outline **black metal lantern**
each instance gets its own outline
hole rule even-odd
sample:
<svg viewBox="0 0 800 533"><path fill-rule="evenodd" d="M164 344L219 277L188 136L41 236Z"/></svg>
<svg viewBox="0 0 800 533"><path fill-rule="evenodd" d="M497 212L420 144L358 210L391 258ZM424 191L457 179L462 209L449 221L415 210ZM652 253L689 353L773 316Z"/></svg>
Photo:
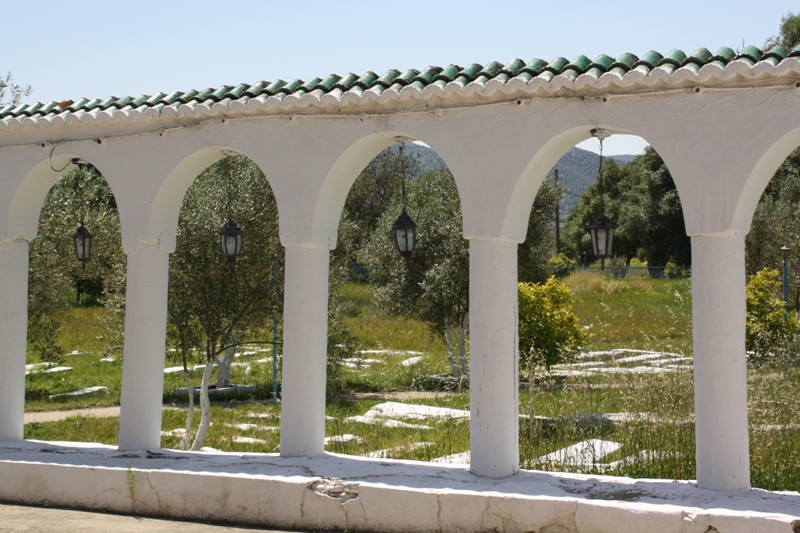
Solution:
<svg viewBox="0 0 800 533"><path fill-rule="evenodd" d="M219 232L221 249L223 254L230 262L234 262L236 258L242 252L242 240L243 232L237 223L230 218L227 223L221 228Z"/></svg>
<svg viewBox="0 0 800 533"><path fill-rule="evenodd" d="M82 223L73 236L74 248L75 255L77 260L84 263L90 259L92 248L92 235Z"/></svg>
<svg viewBox="0 0 800 533"><path fill-rule="evenodd" d="M395 244L400 254L404 257L409 257L413 251L416 245L416 225L404 208L401 214L392 226L392 233Z"/></svg>
<svg viewBox="0 0 800 533"><path fill-rule="evenodd" d="M403 154L405 143L401 142L399 150L399 159L402 166L401 179L402 201L402 212L392 226L392 236L399 253L405 258L409 258L416 246L417 241L416 236L416 225L412 218L408 215L406 209L407 205L406 184L406 165L403 159Z"/></svg>
<svg viewBox="0 0 800 533"><path fill-rule="evenodd" d="M591 225L587 228L591 237L593 250L594 254L597 258L602 260L612 255L612 251L614 232L617 226L604 215L599 215Z"/></svg>

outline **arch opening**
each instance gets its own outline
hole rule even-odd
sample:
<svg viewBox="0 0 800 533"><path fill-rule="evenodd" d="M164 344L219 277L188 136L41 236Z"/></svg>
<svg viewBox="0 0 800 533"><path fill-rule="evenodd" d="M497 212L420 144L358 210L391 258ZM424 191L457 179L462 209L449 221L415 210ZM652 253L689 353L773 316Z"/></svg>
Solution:
<svg viewBox="0 0 800 533"><path fill-rule="evenodd" d="M163 445L195 450L208 445L228 451L274 452L278 445L280 427L272 422L278 420L282 350L284 270L284 249L279 240L279 218L276 199L262 170L249 157L225 151L223 157L199 172L183 196L176 232L176 247L170 258L167 322L167 367L165 371L165 396L185 405L189 400L189 409L165 413ZM261 422L230 427L221 421L236 416L213 407L219 400L263 400L263 408L254 416ZM242 231L240 253L233 258L223 254L221 230L234 221ZM193 413L195 395L200 401L199 417Z"/></svg>
<svg viewBox="0 0 800 533"><path fill-rule="evenodd" d="M800 296L800 277L797 259L800 255L800 228L796 214L800 206L800 140L795 131L772 147L750 179L750 189L763 190L753 210L745 243L747 314L746 344L748 365L749 411L752 486L771 490L790 490L797 487L800 480L800 455L795 444L800 436L800 423L797 382L800 375L800 354L797 342L799 330L797 309ZM786 154L786 147L793 148L784 160L776 159L777 154ZM744 200L752 204L752 199L745 194ZM770 179L764 187L765 177Z"/></svg>
<svg viewBox="0 0 800 533"><path fill-rule="evenodd" d="M644 147L640 153L603 155L601 167L598 139L590 139L565 152L542 181L554 188L558 170L555 215L551 213L549 229L554 277L534 285L521 283L519 305L520 343L521 414L528 415L520 425L520 462L521 468L674 479L695 479L695 439L693 422L691 252L683 221L683 209L676 186L663 159L641 139L631 145ZM603 213L617 225L611 257L602 262L595 258L587 227ZM532 173L522 179L535 181ZM544 159L537 155L531 165Z"/></svg>
<svg viewBox="0 0 800 533"><path fill-rule="evenodd" d="M38 211L38 230L29 248L28 319L28 363L26 367L26 410L56 410L119 406L121 379L118 362L122 355L126 263L122 249L120 216L114 194L102 174L88 162L79 159L78 165L64 165L66 171L52 184ZM89 441L115 444L117 440L117 421L112 418L95 421L95 432L87 432L78 427L70 427L67 439L61 434L59 440ZM73 237L79 227L87 229L91 237L91 254L79 259ZM50 440L52 427L45 424L26 425L25 438Z"/></svg>
<svg viewBox="0 0 800 533"><path fill-rule="evenodd" d="M423 142L401 135L401 141L376 152L351 183L338 224L338 245L331 255L329 343L328 380L328 398L363 390L420 390L420 396L430 397L449 390L448 408L431 406L431 419L415 425L405 421L422 407L416 399L400 402L385 402L379 405L355 404L359 416L340 418L327 429L360 437L345 442L330 434L329 449L340 452L429 461L448 456L462 457L469 451L468 334L469 278L469 246L464 237L460 197L455 178L435 149ZM392 238L391 226L405 209L417 225L417 248L407 257L402 257ZM409 442L393 428L405 426L423 431L418 442ZM347 355L337 348L345 346L341 339L350 338L353 349ZM384 416L376 413L396 407L396 412ZM458 413L455 418L441 418L443 412ZM448 432L452 440L444 442ZM341 416L335 409L331 415Z"/></svg>

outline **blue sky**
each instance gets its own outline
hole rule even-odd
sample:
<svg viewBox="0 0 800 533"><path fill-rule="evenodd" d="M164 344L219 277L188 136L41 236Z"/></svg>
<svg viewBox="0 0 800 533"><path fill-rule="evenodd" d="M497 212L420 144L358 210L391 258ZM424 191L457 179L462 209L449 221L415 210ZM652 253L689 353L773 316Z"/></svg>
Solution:
<svg viewBox="0 0 800 533"><path fill-rule="evenodd" d="M750 1L672 0L667 2L562 0L558 1L405 0L396 2L335 0L220 2L175 0L124 2L81 0L67 2L4 0L0 13L5 22L3 32L5 54L0 64L0 73L11 72L18 83L33 86L33 92L26 102L116 96L133 96L265 80L321 77L328 74L426 67L436 65L505 62L518 57L523 59L607 55L615 57L626 51L641 55L651 49L666 53L675 47L688 53L702 46L714 51L723 45L736 49L748 43L761 47L767 38L778 33L781 17L789 12L800 13L800 2L785 0ZM614 135L605 142L605 153L638 153L644 143ZM585 146L596 149L596 141Z"/></svg>

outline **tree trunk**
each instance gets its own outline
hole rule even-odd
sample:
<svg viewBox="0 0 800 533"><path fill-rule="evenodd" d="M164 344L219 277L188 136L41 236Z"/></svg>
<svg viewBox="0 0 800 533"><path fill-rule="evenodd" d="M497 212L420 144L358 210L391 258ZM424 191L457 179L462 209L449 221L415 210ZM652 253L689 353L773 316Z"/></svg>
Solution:
<svg viewBox="0 0 800 533"><path fill-rule="evenodd" d="M237 329L232 334L232 341L224 351L215 358L218 368L218 374L216 382L216 387L218 388L231 386L230 375L230 367L234 359L237 346L241 338L242 332Z"/></svg>
<svg viewBox="0 0 800 533"><path fill-rule="evenodd" d="M181 443L181 449L185 450L189 449L193 434L192 425L193 427L194 405L194 397L193 390L190 378L190 373L184 364L184 378L186 387L188 394L189 404L186 421L184 434Z"/></svg>
<svg viewBox="0 0 800 533"><path fill-rule="evenodd" d="M200 393L201 419L191 450L196 451L200 450L202 446L210 425L210 402L208 394L208 390L211 374L213 367L213 359L208 357L203 374Z"/></svg>
<svg viewBox="0 0 800 533"><path fill-rule="evenodd" d="M448 358L451 368L451 372L454 377L460 377L461 373L459 367L456 360L455 347L454 337L455 335L452 326L447 326L445 330L446 335L446 339L448 350Z"/></svg>

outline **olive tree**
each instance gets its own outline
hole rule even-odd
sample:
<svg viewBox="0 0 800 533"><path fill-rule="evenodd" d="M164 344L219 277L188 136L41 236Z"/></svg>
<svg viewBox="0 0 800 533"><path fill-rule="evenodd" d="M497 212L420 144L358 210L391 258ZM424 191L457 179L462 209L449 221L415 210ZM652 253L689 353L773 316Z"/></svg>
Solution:
<svg viewBox="0 0 800 533"><path fill-rule="evenodd" d="M467 340L469 303L469 246L462 234L462 216L458 193L454 179L447 169L439 169L425 173L415 180L408 180L407 212L417 223L418 244L411 256L403 260L395 248L391 235L391 225L402 210L402 198L396 195L388 205L368 244L366 256L374 272L372 278L377 287L376 294L379 301L390 312L407 314L418 317L428 323L432 330L442 332L447 343L450 371L455 378L462 378L468 374ZM528 238L519 248L519 278L528 281L543 281L552 271L547 260L552 256L554 245L552 236L547 229L558 193L550 183L545 183L535 201L529 220Z"/></svg>
<svg viewBox="0 0 800 533"><path fill-rule="evenodd" d="M275 201L263 174L251 160L241 156L229 156L214 164L199 176L185 195L178 225L176 251L171 255L168 315L168 330L171 343L179 350L185 367L195 348L200 344L205 366L201 384L201 423L191 449L200 449L210 422L210 405L208 395L212 370L216 363L218 371L215 387L230 386L230 367L237 346L256 337L276 312L282 300L284 253L278 237L278 217ZM221 253L219 231L229 219L235 220L244 232L242 253L232 262Z"/></svg>

